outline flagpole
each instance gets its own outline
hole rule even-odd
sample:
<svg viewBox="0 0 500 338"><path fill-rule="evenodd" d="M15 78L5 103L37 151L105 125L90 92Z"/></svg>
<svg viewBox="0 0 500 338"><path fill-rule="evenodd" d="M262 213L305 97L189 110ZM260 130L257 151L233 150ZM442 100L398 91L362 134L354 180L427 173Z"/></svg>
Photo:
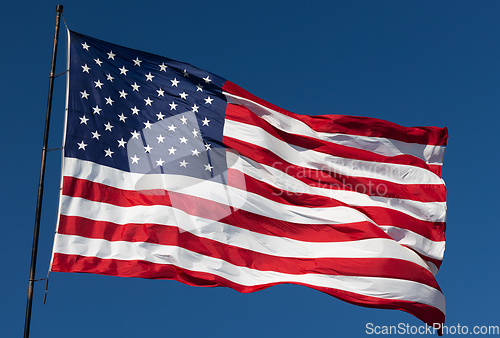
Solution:
<svg viewBox="0 0 500 338"><path fill-rule="evenodd" d="M41 214L45 171L46 159L51 111L54 79L56 60L60 21L61 14L63 11L63 5L56 5L56 20L51 69L49 81L49 88L46 115L42 153L41 165L37 200L36 209L34 230L32 250L28 293L25 319L24 338L28 338L29 336L32 307L32 301L34 288L37 254L39 233Z"/></svg>

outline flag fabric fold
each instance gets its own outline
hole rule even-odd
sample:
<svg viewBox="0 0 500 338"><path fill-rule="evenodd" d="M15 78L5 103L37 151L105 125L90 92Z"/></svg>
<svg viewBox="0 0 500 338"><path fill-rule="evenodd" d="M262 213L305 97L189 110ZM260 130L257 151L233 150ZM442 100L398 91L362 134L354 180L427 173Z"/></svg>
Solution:
<svg viewBox="0 0 500 338"><path fill-rule="evenodd" d="M428 127L404 127L374 118L333 115L311 116L294 114L258 98L224 78L182 62L116 45L70 31L67 109L59 216L50 271L79 272L128 277L171 279L195 286L226 286L241 292L253 292L276 284L289 283L307 286L357 305L406 311L430 325L444 322L446 300L435 278L445 251L446 189L441 175L444 152L448 137L446 128Z"/></svg>

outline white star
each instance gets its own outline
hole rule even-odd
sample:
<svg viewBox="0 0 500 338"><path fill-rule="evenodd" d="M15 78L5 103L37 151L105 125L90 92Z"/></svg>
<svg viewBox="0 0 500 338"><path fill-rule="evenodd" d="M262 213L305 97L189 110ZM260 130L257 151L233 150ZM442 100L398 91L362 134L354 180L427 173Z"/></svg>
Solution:
<svg viewBox="0 0 500 338"><path fill-rule="evenodd" d="M93 60L97 63L95 64L99 64L97 65L101 66L103 62L99 60L101 59L98 58Z"/></svg>
<svg viewBox="0 0 500 338"><path fill-rule="evenodd" d="M184 159L182 162L178 162L180 163L180 167L185 167L186 168L188 163L188 161L187 163Z"/></svg>
<svg viewBox="0 0 500 338"><path fill-rule="evenodd" d="M158 90L156 90L158 94L158 96L162 96L163 97L164 96L164 92L161 88Z"/></svg>
<svg viewBox="0 0 500 338"><path fill-rule="evenodd" d="M205 104L212 104L213 99L209 96L205 99L203 100L205 100Z"/></svg>
<svg viewBox="0 0 500 338"><path fill-rule="evenodd" d="M132 164L136 163L137 164L139 163L137 162L141 159L139 158L135 155L133 156L135 157L130 157L132 160Z"/></svg>
<svg viewBox="0 0 500 338"><path fill-rule="evenodd" d="M105 128L105 130L109 131L111 132L113 127L115 127L111 125L109 121L107 124L104 124Z"/></svg>
<svg viewBox="0 0 500 338"><path fill-rule="evenodd" d="M118 144L119 142L119 147L124 147L125 149L125 145L127 142L122 139L124 138L121 138L121 140L117 140Z"/></svg>
<svg viewBox="0 0 500 338"><path fill-rule="evenodd" d="M163 166L163 163L166 162L161 159L161 158L157 161L156 162L157 166Z"/></svg>
<svg viewBox="0 0 500 338"><path fill-rule="evenodd" d="M100 89L101 89L103 84L104 83L101 83L99 79L96 81L94 81L96 89L98 86L99 88Z"/></svg>
<svg viewBox="0 0 500 338"><path fill-rule="evenodd" d="M203 86L200 84L199 84L195 87L197 87L197 93L199 91L203 92Z"/></svg>
<svg viewBox="0 0 500 338"><path fill-rule="evenodd" d="M206 116L205 118L202 122L204 127L205 125L208 126L209 126L210 119L209 121Z"/></svg>
<svg viewBox="0 0 500 338"><path fill-rule="evenodd" d="M80 146L79 147L78 149L82 149L85 150L85 147L89 144L85 144L83 140L82 141L81 143L76 143Z"/></svg>
<svg viewBox="0 0 500 338"><path fill-rule="evenodd" d="M181 145L182 143L187 144L187 139L184 137L180 138L179 138Z"/></svg>
<svg viewBox="0 0 500 338"><path fill-rule="evenodd" d="M189 75L186 68L185 70L184 68L183 75L185 77L189 77Z"/></svg>
<svg viewBox="0 0 500 338"><path fill-rule="evenodd" d="M145 148L144 146L145 152L146 153L150 153L153 148L149 146L149 143Z"/></svg>
<svg viewBox="0 0 500 338"><path fill-rule="evenodd" d="M199 106L198 107L195 103L192 108L193 112L196 112L194 113L198 112Z"/></svg>
<svg viewBox="0 0 500 338"><path fill-rule="evenodd" d="M204 77L203 79L207 84L211 82L212 81L209 77L208 75L205 79Z"/></svg>
<svg viewBox="0 0 500 338"><path fill-rule="evenodd" d="M182 118L179 119L182 121L182 124L187 124L187 119L183 114Z"/></svg>
<svg viewBox="0 0 500 338"><path fill-rule="evenodd" d="M196 138L197 137L199 132L195 129L192 131L193 136Z"/></svg>
<svg viewBox="0 0 500 338"><path fill-rule="evenodd" d="M127 93L123 90L122 90L120 91L119 92L121 98L125 98L126 100L126 96L129 94Z"/></svg>
<svg viewBox="0 0 500 338"><path fill-rule="evenodd" d="M93 114L96 114L100 115L100 111L103 110L99 108L97 104L96 107L92 107L93 111Z"/></svg>
<svg viewBox="0 0 500 338"><path fill-rule="evenodd" d="M200 152L198 151L196 150L198 149L193 149L195 150L191 150L192 154L192 156L196 156L199 157Z"/></svg>
<svg viewBox="0 0 500 338"><path fill-rule="evenodd" d="M120 75L123 75L121 74L127 75L128 70L124 67L126 66L121 67L123 68L119 68L120 71Z"/></svg>
<svg viewBox="0 0 500 338"><path fill-rule="evenodd" d="M177 86L177 84L181 81L176 80L176 78L173 79L175 80L170 80L172 83L171 87L172 86L178 87Z"/></svg>
<svg viewBox="0 0 500 338"><path fill-rule="evenodd" d="M80 117L81 122L79 123L82 124L86 124L87 126L87 121L90 119L87 119L85 115L82 117Z"/></svg>
<svg viewBox="0 0 500 338"><path fill-rule="evenodd" d="M138 85L135 81L134 84L130 85L133 87L133 91L139 91L140 85Z"/></svg>
<svg viewBox="0 0 500 338"><path fill-rule="evenodd" d="M116 54L114 54L111 50L108 54L107 52L108 58L109 59L110 59L114 60L114 56L116 56Z"/></svg>
<svg viewBox="0 0 500 338"><path fill-rule="evenodd" d="M170 107L170 110L176 110L177 103L176 105L174 101L170 104L169 103Z"/></svg>
<svg viewBox="0 0 500 338"><path fill-rule="evenodd" d="M108 81L113 82L114 76L113 78L109 72L106 76Z"/></svg>
<svg viewBox="0 0 500 338"><path fill-rule="evenodd" d="M81 71L84 72L89 73L89 70L92 69L88 67L86 63L84 66L81 66L83 70Z"/></svg>
<svg viewBox="0 0 500 338"><path fill-rule="evenodd" d="M168 127L169 131L175 131L175 130L177 127L176 128L173 124L169 126Z"/></svg>
<svg viewBox="0 0 500 338"><path fill-rule="evenodd" d="M187 95L184 91L183 93L179 93L179 96L183 99L187 99L188 93Z"/></svg>
<svg viewBox="0 0 500 338"><path fill-rule="evenodd" d="M205 143L205 145L206 151L211 150L211 144L207 143Z"/></svg>
<svg viewBox="0 0 500 338"><path fill-rule="evenodd" d="M134 106L135 107L131 108L133 116L134 115L138 115L138 113L140 110L136 108L138 107Z"/></svg>
<svg viewBox="0 0 500 338"><path fill-rule="evenodd" d="M164 64L164 61L160 66L159 64L160 70L161 71L165 71L165 73L168 66Z"/></svg>
<svg viewBox="0 0 500 338"><path fill-rule="evenodd" d="M150 71L149 74L145 74L145 75L147 79L146 81L151 81L152 83L152 80L155 76L152 75Z"/></svg>
<svg viewBox="0 0 500 338"><path fill-rule="evenodd" d="M90 46L86 44L88 43L85 42L81 44L83 48L84 49L88 51Z"/></svg>
<svg viewBox="0 0 500 338"><path fill-rule="evenodd" d="M112 106L112 105L114 101L110 98L112 97L107 97L109 98L105 98L106 102L106 104L108 104Z"/></svg>
<svg viewBox="0 0 500 338"><path fill-rule="evenodd" d="M148 97L147 99L144 99L146 106L151 106L151 103L154 101L152 100Z"/></svg>
<svg viewBox="0 0 500 338"><path fill-rule="evenodd" d="M162 119L166 116L164 115L160 112L157 114L156 115L159 121L160 120L164 120Z"/></svg>
<svg viewBox="0 0 500 338"><path fill-rule="evenodd" d="M134 132L131 132L132 136L132 138L139 139L140 133L136 131L132 131Z"/></svg>
<svg viewBox="0 0 500 338"><path fill-rule="evenodd" d="M140 68L141 64L142 61L138 59L138 56L134 61L133 59L134 65L135 66L139 66Z"/></svg>
<svg viewBox="0 0 500 338"><path fill-rule="evenodd" d="M157 136L159 137L156 137L158 141L158 143L164 143L164 139L166 138L161 135Z"/></svg>
<svg viewBox="0 0 500 338"><path fill-rule="evenodd" d="M92 138L96 138L98 141L100 136L102 136L97 132L99 131L96 131L91 133L92 134Z"/></svg>
<svg viewBox="0 0 500 338"><path fill-rule="evenodd" d="M145 124L145 128L147 129L151 129L152 124L149 122L149 120L146 122L142 122Z"/></svg>
<svg viewBox="0 0 500 338"><path fill-rule="evenodd" d="M128 118L122 113L121 115L116 115L119 117L120 121L124 122L125 124L125 120Z"/></svg>
<svg viewBox="0 0 500 338"><path fill-rule="evenodd" d="M83 98L88 99L89 95L86 91L85 89L83 92L80 92L81 96L81 98Z"/></svg>
<svg viewBox="0 0 500 338"><path fill-rule="evenodd" d="M213 167L209 164L205 165L204 164L205 167L206 172L207 170L211 172Z"/></svg>
<svg viewBox="0 0 500 338"><path fill-rule="evenodd" d="M106 154L105 153L105 157L110 156L108 157L112 157L112 154L115 153L111 151L109 147L107 150L104 150Z"/></svg>
<svg viewBox="0 0 500 338"><path fill-rule="evenodd" d="M175 152L177 149L172 146L169 150L168 148L169 154L170 155L174 154L175 156Z"/></svg>

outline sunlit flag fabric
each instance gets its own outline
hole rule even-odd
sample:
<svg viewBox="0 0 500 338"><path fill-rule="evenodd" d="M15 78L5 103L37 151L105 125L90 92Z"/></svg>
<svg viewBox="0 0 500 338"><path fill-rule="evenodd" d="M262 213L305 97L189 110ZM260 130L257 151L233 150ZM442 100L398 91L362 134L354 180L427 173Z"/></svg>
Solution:
<svg viewBox="0 0 500 338"><path fill-rule="evenodd" d="M445 245L446 189L440 173L447 137L447 128L427 127L405 127L373 118L333 115L311 116L294 114L260 99L221 77L188 64L70 32L67 108L59 217L50 271L95 273L114 276L171 279L195 286L226 286L242 292L251 292L282 283L305 285L357 305L408 311L428 324L444 322L445 300L435 278L443 257Z"/></svg>

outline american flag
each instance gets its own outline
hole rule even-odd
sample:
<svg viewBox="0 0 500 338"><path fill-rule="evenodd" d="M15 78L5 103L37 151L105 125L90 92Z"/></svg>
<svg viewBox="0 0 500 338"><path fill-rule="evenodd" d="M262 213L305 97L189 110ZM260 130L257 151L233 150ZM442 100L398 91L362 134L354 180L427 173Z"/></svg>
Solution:
<svg viewBox="0 0 500 338"><path fill-rule="evenodd" d="M445 300L435 278L443 257L445 245L446 189L440 173L448 136L446 128L428 127L405 127L373 118L334 115L310 116L293 114L258 98L219 76L178 61L113 44L69 31L70 41L67 107L59 217L50 271L91 273L128 277L172 279L195 286L226 286L242 292L253 292L282 282L305 285L357 305L407 311L430 325L444 322Z"/></svg>

